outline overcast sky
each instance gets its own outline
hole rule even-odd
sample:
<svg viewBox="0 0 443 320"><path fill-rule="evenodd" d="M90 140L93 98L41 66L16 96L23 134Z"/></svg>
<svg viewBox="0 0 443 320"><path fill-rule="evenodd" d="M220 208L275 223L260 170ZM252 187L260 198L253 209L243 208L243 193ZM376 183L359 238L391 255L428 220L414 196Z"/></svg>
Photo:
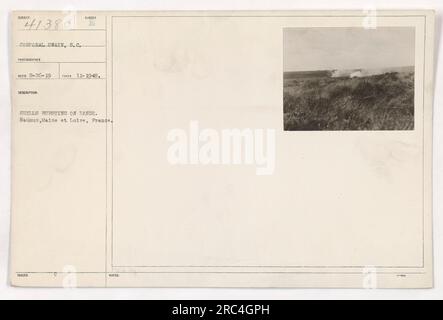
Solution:
<svg viewBox="0 0 443 320"><path fill-rule="evenodd" d="M388 27L375 29L351 28L284 28L284 71L299 71L368 68L379 68L409 66L414 66L415 48L415 31L413 27Z"/></svg>

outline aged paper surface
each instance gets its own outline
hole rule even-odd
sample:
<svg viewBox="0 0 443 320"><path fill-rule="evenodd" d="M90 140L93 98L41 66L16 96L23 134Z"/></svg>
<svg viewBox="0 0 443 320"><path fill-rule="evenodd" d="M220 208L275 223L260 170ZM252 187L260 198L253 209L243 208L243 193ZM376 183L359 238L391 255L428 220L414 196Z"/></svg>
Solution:
<svg viewBox="0 0 443 320"><path fill-rule="evenodd" d="M15 286L204 287L294 287L432 288L432 126L434 15L431 11L331 12L14 12L12 16L11 69L13 116L12 246L10 280Z"/></svg>

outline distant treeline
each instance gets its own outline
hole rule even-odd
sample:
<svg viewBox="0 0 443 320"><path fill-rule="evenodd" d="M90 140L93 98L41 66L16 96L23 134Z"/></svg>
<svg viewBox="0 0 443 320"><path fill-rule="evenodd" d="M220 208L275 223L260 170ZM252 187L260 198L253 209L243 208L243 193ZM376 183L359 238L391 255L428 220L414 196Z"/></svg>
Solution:
<svg viewBox="0 0 443 320"><path fill-rule="evenodd" d="M296 71L284 72L284 79L290 80L291 79L297 79L316 78L320 78L327 77L331 76L331 71L327 70L321 70L319 71Z"/></svg>

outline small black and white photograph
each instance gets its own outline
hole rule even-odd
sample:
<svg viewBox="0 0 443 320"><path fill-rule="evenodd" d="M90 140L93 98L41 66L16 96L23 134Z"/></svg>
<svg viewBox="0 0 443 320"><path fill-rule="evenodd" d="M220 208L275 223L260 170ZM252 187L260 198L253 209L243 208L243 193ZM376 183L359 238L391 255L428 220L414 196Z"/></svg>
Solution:
<svg viewBox="0 0 443 320"><path fill-rule="evenodd" d="M415 27L381 27L374 29L332 27L313 28L283 28L283 97L284 131L349 130L414 130L414 87L415 53Z"/></svg>

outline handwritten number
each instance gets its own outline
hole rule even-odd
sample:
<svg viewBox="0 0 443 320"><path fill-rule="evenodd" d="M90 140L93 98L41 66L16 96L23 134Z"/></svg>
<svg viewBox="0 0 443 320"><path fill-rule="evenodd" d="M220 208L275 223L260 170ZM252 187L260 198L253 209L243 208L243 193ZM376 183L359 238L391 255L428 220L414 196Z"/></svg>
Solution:
<svg viewBox="0 0 443 320"><path fill-rule="evenodd" d="M28 30L31 30L35 23L35 19L34 18L31 22L27 21L25 25L25 28L28 28Z"/></svg>

